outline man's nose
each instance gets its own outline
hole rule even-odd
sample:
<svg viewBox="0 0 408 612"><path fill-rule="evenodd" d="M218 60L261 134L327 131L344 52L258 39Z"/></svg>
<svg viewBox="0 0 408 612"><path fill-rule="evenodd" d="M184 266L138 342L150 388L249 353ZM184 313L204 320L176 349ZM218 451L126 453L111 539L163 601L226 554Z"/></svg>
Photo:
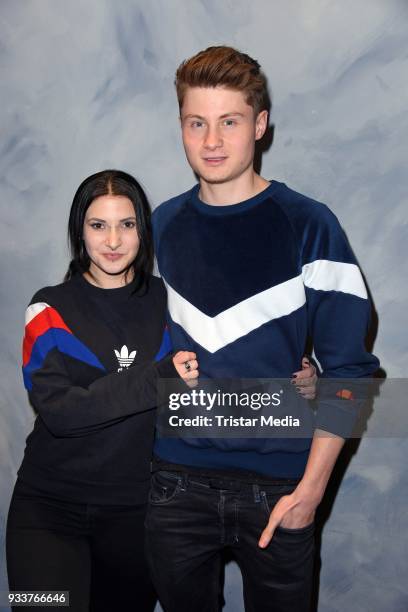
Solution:
<svg viewBox="0 0 408 612"><path fill-rule="evenodd" d="M209 126L207 130L205 139L204 146L209 149L215 149L222 146L223 142L218 126Z"/></svg>

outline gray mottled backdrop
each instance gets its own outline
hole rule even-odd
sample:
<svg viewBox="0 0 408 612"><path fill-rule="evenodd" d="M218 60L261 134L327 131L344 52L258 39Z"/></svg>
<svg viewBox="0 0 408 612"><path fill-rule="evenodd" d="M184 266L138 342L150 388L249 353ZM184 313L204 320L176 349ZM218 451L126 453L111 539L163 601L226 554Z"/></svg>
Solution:
<svg viewBox="0 0 408 612"><path fill-rule="evenodd" d="M123 0L70 0L1 0L0 39L2 136L0 143L1 187L1 372L2 380L0 430L0 543L3 548L5 516L14 479L32 419L20 378L20 348L25 304L37 288L60 281L67 263L66 236L67 211L74 191L84 176L107 167L123 168L142 180L154 206L164 199L189 187L195 179L186 164L180 141L176 102L172 84L175 68L182 59L211 44L227 43L237 46L259 59L270 79L274 105L272 120L276 127L273 146L263 159L262 172L329 204L341 220L364 271L378 315L378 332L374 349L389 377L405 375L407 364L406 301L407 218L408 102L408 1L401 0ZM403 546L406 535L408 492L406 461L408 446L406 439L382 440L364 440L349 463L322 533L319 611L398 612L408 609L407 558ZM242 611L240 577L234 563L226 571L226 611ZM1 552L0 589L5 588L4 556Z"/></svg>

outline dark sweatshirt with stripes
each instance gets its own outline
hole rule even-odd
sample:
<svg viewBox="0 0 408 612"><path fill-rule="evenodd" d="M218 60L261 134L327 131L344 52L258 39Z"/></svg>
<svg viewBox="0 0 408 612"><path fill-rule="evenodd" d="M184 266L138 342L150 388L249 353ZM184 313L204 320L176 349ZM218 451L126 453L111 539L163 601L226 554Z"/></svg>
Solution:
<svg viewBox="0 0 408 612"><path fill-rule="evenodd" d="M168 291L168 323L174 349L193 350L197 355L201 375L213 379L290 378L300 367L308 335L312 338L315 353L325 378L351 379L370 376L378 367L379 361L365 349L365 340L370 314L370 305L362 276L346 237L337 219L327 206L292 190L282 183L273 180L264 191L246 201L224 206L208 205L199 199L199 186L162 204L153 213L153 224L156 254L160 272ZM154 453L163 461L209 469L234 469L247 470L271 477L302 477L312 441L308 438L196 439L173 439L157 438ZM317 416L317 426L342 436L354 418L339 401L322 403Z"/></svg>
<svg viewBox="0 0 408 612"><path fill-rule="evenodd" d="M42 289L35 294L26 312L26 323L23 347L23 376L32 406L37 414L32 433L28 437L23 461L18 474L19 478L42 494L76 502L100 504L132 504L146 501L150 478L150 467L157 399L157 380L161 377L173 377L176 373L170 357L166 357L170 349L169 335L165 327L166 294L162 281L152 275L146 291L136 291L134 282L117 289L102 289L92 285L79 275L59 285Z"/></svg>

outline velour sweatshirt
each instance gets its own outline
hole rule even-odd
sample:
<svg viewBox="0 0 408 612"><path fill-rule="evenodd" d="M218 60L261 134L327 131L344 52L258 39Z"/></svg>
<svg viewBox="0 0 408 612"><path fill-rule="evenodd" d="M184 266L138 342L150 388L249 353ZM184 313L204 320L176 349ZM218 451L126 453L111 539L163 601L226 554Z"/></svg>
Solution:
<svg viewBox="0 0 408 612"><path fill-rule="evenodd" d="M153 213L153 224L156 254L160 272L168 291L168 324L174 349L190 350L196 352L201 375L210 378L289 378L300 366L309 334L325 378L356 378L368 376L378 368L379 361L364 348L370 313L370 304L359 267L337 219L327 206L292 190L282 183L273 180L264 191L245 201L225 206L208 205L198 198L199 186L162 204ZM242 469L272 477L302 477L312 443L310 439L156 439L154 451L158 458L171 463L209 469ZM341 421L349 417L340 407L329 403L319 410L316 425L330 430L329 422L340 424L331 431L340 434L344 430Z"/></svg>

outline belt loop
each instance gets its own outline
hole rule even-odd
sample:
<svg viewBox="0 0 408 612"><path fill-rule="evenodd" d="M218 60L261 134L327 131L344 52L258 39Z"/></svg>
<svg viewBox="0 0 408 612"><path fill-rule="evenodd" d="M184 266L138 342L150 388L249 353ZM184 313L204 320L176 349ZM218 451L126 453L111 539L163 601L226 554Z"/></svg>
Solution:
<svg viewBox="0 0 408 612"><path fill-rule="evenodd" d="M260 492L259 485L257 484L253 484L253 488L254 498L255 503L259 503L260 501Z"/></svg>

